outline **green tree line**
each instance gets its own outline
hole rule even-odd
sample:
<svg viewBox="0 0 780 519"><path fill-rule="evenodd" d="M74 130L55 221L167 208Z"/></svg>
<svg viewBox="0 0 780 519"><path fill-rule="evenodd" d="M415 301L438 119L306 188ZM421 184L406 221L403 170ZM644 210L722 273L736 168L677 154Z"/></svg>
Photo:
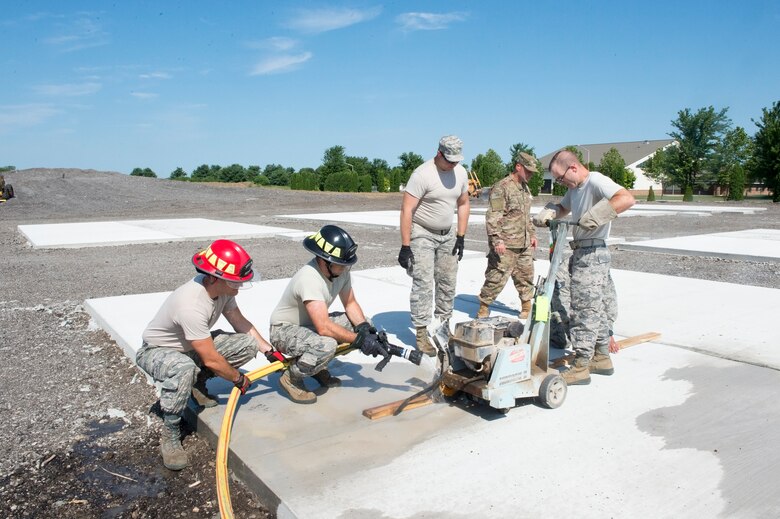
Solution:
<svg viewBox="0 0 780 519"><path fill-rule="evenodd" d="M743 127L734 127L727 114L728 108L717 111L711 106L694 111L688 108L680 111L671 123L673 129L669 134L676 142L658 151L642 166L648 176L657 181L680 186L684 193L684 200L691 200L694 189L722 186L729 199L740 200L747 182L763 182L769 189L775 202L780 201L780 100L769 109L763 108L761 119L752 121L758 129L752 138ZM344 146L336 145L325 150L319 167L305 167L298 170L278 164L245 167L239 164L224 166L202 164L189 174L179 166L167 177L174 180L202 182L249 182L257 185L288 186L292 189L359 192L395 192L405 185L414 169L424 162L423 157L411 151L398 155L398 164L391 167L386 160L347 155ZM514 157L521 151L534 155L534 147L520 141L510 147L507 162L493 148L477 155L470 164L462 164L475 174L484 188L490 186L514 169ZM636 178L617 149L611 148L600 160L599 164L589 163L587 168L601 172L628 189L633 188ZM538 172L528 182L533 195L539 194L544 182L543 173L545 165L538 162ZM135 168L130 175L156 177L156 173L149 168ZM567 146L581 161L585 162L578 147ZM563 186L553 185L553 195L565 194Z"/></svg>

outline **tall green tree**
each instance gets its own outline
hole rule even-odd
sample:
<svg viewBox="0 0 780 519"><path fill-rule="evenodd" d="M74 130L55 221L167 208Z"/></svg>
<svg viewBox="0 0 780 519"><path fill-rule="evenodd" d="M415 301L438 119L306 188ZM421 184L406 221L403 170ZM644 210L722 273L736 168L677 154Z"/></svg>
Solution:
<svg viewBox="0 0 780 519"><path fill-rule="evenodd" d="M422 164L423 164L424 160L422 156L413 152L404 152L398 157L400 162L399 166L401 170L401 174L399 179L400 183L404 184L408 183L409 178L414 170Z"/></svg>
<svg viewBox="0 0 780 519"><path fill-rule="evenodd" d="M726 132L721 140L716 144L715 151L708 165L715 177L715 182L726 191L728 199L739 200L743 198L745 179L745 164L749 161L752 154L752 141L743 128L738 126Z"/></svg>
<svg viewBox="0 0 780 519"><path fill-rule="evenodd" d="M329 176L335 173L348 172L352 170L347 164L345 152L345 148L339 145L335 145L325 151L323 155L323 160L321 166L317 170L321 186L321 189L325 189L325 185Z"/></svg>
<svg viewBox="0 0 780 519"><path fill-rule="evenodd" d="M241 165L237 164L233 164L226 167L220 168L218 177L220 182L232 183L245 182L247 179L247 174L246 169Z"/></svg>
<svg viewBox="0 0 780 519"><path fill-rule="evenodd" d="M754 148L753 158L750 164L751 177L763 181L772 192L772 202L780 202L780 100L773 104L771 109L763 108L761 121L752 120L758 128L754 138Z"/></svg>
<svg viewBox="0 0 780 519"><path fill-rule="evenodd" d="M187 174L181 167L177 167L169 176L169 179L176 180L186 180L187 178Z"/></svg>
<svg viewBox="0 0 780 519"><path fill-rule="evenodd" d="M276 164L269 164L263 169L263 174L269 181L269 185L284 186L289 185L290 181L290 176L295 172L294 168L285 168L284 166Z"/></svg>
<svg viewBox="0 0 780 519"><path fill-rule="evenodd" d="M130 174L130 176L139 176L143 177L158 178L155 172L149 168L141 168L135 167Z"/></svg>
<svg viewBox="0 0 780 519"><path fill-rule="evenodd" d="M609 177L618 184L627 189L632 189L636 178L632 171L627 168L625 161L616 148L613 147L605 153L596 169L603 174Z"/></svg>
<svg viewBox="0 0 780 519"><path fill-rule="evenodd" d="M390 168L388 162L382 159L374 158L371 163L369 170L373 184L377 186L377 190L381 192L385 192L389 190L389 179Z"/></svg>
<svg viewBox="0 0 780 519"><path fill-rule="evenodd" d="M497 181L504 177L507 173L505 165L502 159L498 153L490 148L484 155L479 154L472 160L472 170L478 177L483 187L487 187L491 186Z"/></svg>
<svg viewBox="0 0 780 519"><path fill-rule="evenodd" d="M667 173L684 191L683 201L692 201L692 189L712 179L702 178L703 173L710 171L711 162L714 157L717 145L724 135L731 127L731 121L727 115L728 108L717 111L711 106L693 113L687 108L678 112L678 118L672 121L672 125L676 130L668 134L677 141L679 145L668 148L666 160Z"/></svg>

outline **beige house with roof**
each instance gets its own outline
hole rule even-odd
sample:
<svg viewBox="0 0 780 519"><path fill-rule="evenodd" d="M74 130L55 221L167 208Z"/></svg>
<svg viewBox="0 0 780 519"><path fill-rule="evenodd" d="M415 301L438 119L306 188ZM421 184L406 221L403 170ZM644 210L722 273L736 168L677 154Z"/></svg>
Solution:
<svg viewBox="0 0 780 519"><path fill-rule="evenodd" d="M648 178L641 166L660 149L666 148L674 143L674 139L662 139L626 142L574 145L581 152L586 164L591 162L597 165L601 162L602 156L614 147L626 162L626 167L632 171L636 177L633 189L629 190L635 195L646 195L651 186L656 193L660 194L662 190L662 184ZM544 183L541 192L549 194L552 190L552 178L548 169L549 163L555 153L560 150L556 150L540 158L544 169Z"/></svg>

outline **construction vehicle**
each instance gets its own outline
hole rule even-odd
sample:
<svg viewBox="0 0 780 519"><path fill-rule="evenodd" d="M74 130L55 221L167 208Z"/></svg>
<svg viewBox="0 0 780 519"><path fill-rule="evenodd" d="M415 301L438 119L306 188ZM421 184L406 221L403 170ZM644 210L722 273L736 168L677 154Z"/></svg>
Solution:
<svg viewBox="0 0 780 519"><path fill-rule="evenodd" d="M480 181L477 175L474 171L468 171L468 188L469 196L473 198L477 198L481 195L482 191L482 186Z"/></svg>
<svg viewBox="0 0 780 519"><path fill-rule="evenodd" d="M14 198L14 192L13 188L10 184L6 184L5 180L3 175L0 175L0 203L4 202L9 199Z"/></svg>
<svg viewBox="0 0 780 519"><path fill-rule="evenodd" d="M448 328L441 327L434 336L434 340L442 351L442 358L440 389L444 396L454 396L461 392L504 413L508 412L520 398L536 398L541 405L553 409L563 404L567 393L567 384L556 369L549 366L550 303L555 285L555 275L562 259L570 221L554 220L549 223L552 237L550 268L547 276L538 280L531 310L525 324L518 320L499 317L480 318L455 324L454 333L450 334Z"/></svg>

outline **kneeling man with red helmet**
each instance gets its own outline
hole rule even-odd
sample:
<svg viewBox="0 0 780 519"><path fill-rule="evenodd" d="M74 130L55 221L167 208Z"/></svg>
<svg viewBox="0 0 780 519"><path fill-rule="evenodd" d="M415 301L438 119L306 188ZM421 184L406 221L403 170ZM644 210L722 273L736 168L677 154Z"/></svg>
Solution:
<svg viewBox="0 0 780 519"><path fill-rule="evenodd" d="M181 419L190 396L201 406L210 407L217 405L216 400L207 393L206 380L215 375L230 381L244 393L250 385L249 379L236 369L253 359L258 351L263 352L270 361L284 360L244 316L239 309L235 299L239 289L251 282L256 275L252 268L252 260L243 247L229 240L217 240L206 249L195 254L192 259L198 275L174 291L167 299L143 332L143 344L136 357L137 365L153 377L160 387L160 404L163 414L164 427L161 442L161 449L164 465L171 470L180 470L187 466L188 460L181 443ZM221 315L225 317L236 333L211 330Z"/></svg>

